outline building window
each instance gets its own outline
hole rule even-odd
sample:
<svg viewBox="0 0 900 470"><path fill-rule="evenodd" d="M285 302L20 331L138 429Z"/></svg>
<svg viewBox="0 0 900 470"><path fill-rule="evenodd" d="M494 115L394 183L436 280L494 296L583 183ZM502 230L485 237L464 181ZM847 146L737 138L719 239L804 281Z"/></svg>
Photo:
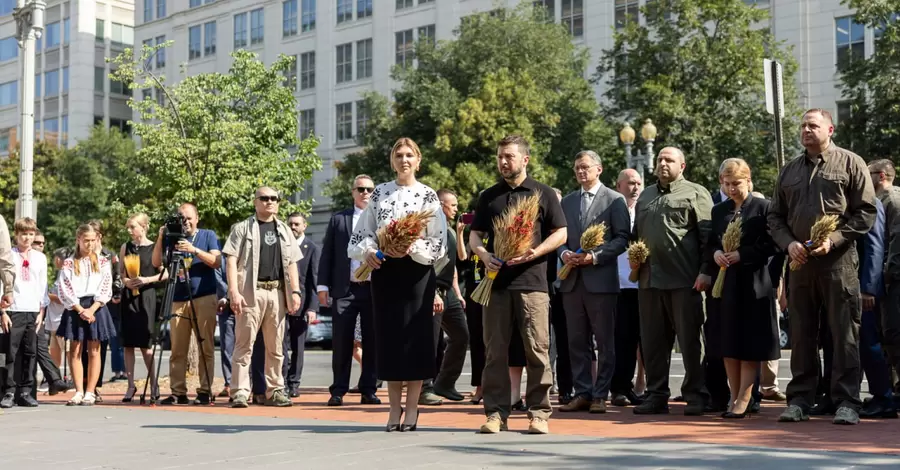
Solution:
<svg viewBox="0 0 900 470"><path fill-rule="evenodd" d="M352 43L350 43L336 46L336 77L337 83L341 83L350 81L353 79L352 68Z"/></svg>
<svg viewBox="0 0 900 470"><path fill-rule="evenodd" d="M316 17L316 0L301 0L301 23L302 32L311 31L315 29Z"/></svg>
<svg viewBox="0 0 900 470"><path fill-rule="evenodd" d="M36 73L38 74L35 74L35 84L34 88L35 92L35 98L37 98L41 97L43 92L42 83L42 76L40 73Z"/></svg>
<svg viewBox="0 0 900 470"><path fill-rule="evenodd" d="M143 14L144 18L143 20L145 23L153 21L154 3L153 5L154 0L144 0L144 5Z"/></svg>
<svg viewBox="0 0 900 470"><path fill-rule="evenodd" d="M204 23L204 56L208 56L216 54L216 21Z"/></svg>
<svg viewBox="0 0 900 470"><path fill-rule="evenodd" d="M841 125L850 119L852 115L851 108L851 102L847 101L836 102L837 114L837 121L835 124Z"/></svg>
<svg viewBox="0 0 900 470"><path fill-rule="evenodd" d="M297 87L297 74L298 70L297 57L293 56L295 60L294 60L285 72L285 86L289 88L293 91L296 91Z"/></svg>
<svg viewBox="0 0 900 470"><path fill-rule="evenodd" d="M61 143L64 147L68 142L67 136L68 132L68 115L63 115L61 119L62 123Z"/></svg>
<svg viewBox="0 0 900 470"><path fill-rule="evenodd" d="M148 57L144 63L144 67L147 69L152 69L152 65L153 57L151 56L149 57ZM152 39L147 39L143 41L142 42L142 46L145 48L154 46L153 45L153 39L151 38ZM143 47L141 51L141 54L143 54Z"/></svg>
<svg viewBox="0 0 900 470"><path fill-rule="evenodd" d="M561 15L562 23L573 37L579 37L583 36L583 0L562 0L562 10ZM619 2L623 0L615 0ZM634 4L638 4L636 0Z"/></svg>
<svg viewBox="0 0 900 470"><path fill-rule="evenodd" d="M63 69L62 67L62 93L68 93L69 89L69 69L68 67L64 67Z"/></svg>
<svg viewBox="0 0 900 470"><path fill-rule="evenodd" d="M367 40L357 41L357 79L370 78L372 75L372 46L373 44L372 39L365 39Z"/></svg>
<svg viewBox="0 0 900 470"><path fill-rule="evenodd" d="M189 27L189 60L198 58L202 56L201 35L200 25Z"/></svg>
<svg viewBox="0 0 900 470"><path fill-rule="evenodd" d="M160 47L156 52L156 69L164 68L166 64L166 47ZM158 36L155 40L155 45L159 46L165 43L165 36Z"/></svg>
<svg viewBox="0 0 900 470"><path fill-rule="evenodd" d="M363 145L363 138L369 117L369 115L365 100L360 100L356 102L356 111L357 115L356 119L357 137L357 142L361 145Z"/></svg>
<svg viewBox="0 0 900 470"><path fill-rule="evenodd" d="M57 21L46 25L43 36L45 43L45 48L49 49L60 45L60 22Z"/></svg>
<svg viewBox="0 0 900 470"><path fill-rule="evenodd" d="M2 0L0 3L0 16L3 16L11 14L16 6L17 1L13 0Z"/></svg>
<svg viewBox="0 0 900 470"><path fill-rule="evenodd" d="M16 37L8 37L0 40L0 61L4 61L11 60L18 57L18 52L19 48Z"/></svg>
<svg viewBox="0 0 900 470"><path fill-rule="evenodd" d="M192 8L200 6L202 3L202 1L200 0L190 0L189 3L189 7Z"/></svg>
<svg viewBox="0 0 900 470"><path fill-rule="evenodd" d="M44 74L44 83L45 89L44 96L49 97L57 96L59 93L59 70L52 70Z"/></svg>
<svg viewBox="0 0 900 470"><path fill-rule="evenodd" d="M843 70L854 60L864 59L865 55L865 26L855 22L850 16L835 19L835 27L837 66L838 70Z"/></svg>
<svg viewBox="0 0 900 470"><path fill-rule="evenodd" d="M398 10L407 8L411 8L413 6L414 0L396 0L396 9Z"/></svg>
<svg viewBox="0 0 900 470"><path fill-rule="evenodd" d="M357 19L367 18L372 16L373 10L373 0L357 0Z"/></svg>
<svg viewBox="0 0 900 470"><path fill-rule="evenodd" d="M430 3L432 3L436 0L419 0L418 3L420 5Z"/></svg>
<svg viewBox="0 0 900 470"><path fill-rule="evenodd" d="M70 20L71 19L67 18L63 20L63 44L69 44L70 42Z"/></svg>
<svg viewBox="0 0 900 470"><path fill-rule="evenodd" d="M264 43L264 30L265 26L264 21L264 12L262 8L259 8L250 12L251 29L250 32L250 41L251 45L256 45Z"/></svg>
<svg viewBox="0 0 900 470"><path fill-rule="evenodd" d="M116 23L112 23L111 34L111 40L113 45L122 46L129 46L133 45L134 39L134 31L131 26L123 25Z"/></svg>
<svg viewBox="0 0 900 470"><path fill-rule="evenodd" d="M435 40L435 25L426 25L418 28L418 41L424 41L434 46Z"/></svg>
<svg viewBox="0 0 900 470"><path fill-rule="evenodd" d="M166 96L165 92L161 89L157 89L155 92L156 102L157 107L162 108L166 106Z"/></svg>
<svg viewBox="0 0 900 470"><path fill-rule="evenodd" d="M164 18L166 15L166 0L157 0L156 7L157 11L156 15L157 19Z"/></svg>
<svg viewBox="0 0 900 470"><path fill-rule="evenodd" d="M151 88L146 88L142 89L142 101L151 100L152 100L153 94L153 89Z"/></svg>
<svg viewBox="0 0 900 470"><path fill-rule="evenodd" d="M298 0L290 0L283 2L283 37L294 36L298 34Z"/></svg>
<svg viewBox="0 0 900 470"><path fill-rule="evenodd" d="M234 16L234 45L233 49L236 50L246 47L248 43L247 40L247 13L241 13Z"/></svg>
<svg viewBox="0 0 900 470"><path fill-rule="evenodd" d="M638 0L616 0L615 9L615 28L620 29L625 28L630 23L638 21L639 9L639 4ZM563 5L565 5L567 1L563 0Z"/></svg>
<svg viewBox="0 0 900 470"><path fill-rule="evenodd" d="M18 92L17 81L13 81L0 84L0 106L5 106L17 104L19 99Z"/></svg>
<svg viewBox="0 0 900 470"><path fill-rule="evenodd" d="M413 64L414 54L413 29L396 33L396 64L407 68Z"/></svg>
<svg viewBox="0 0 900 470"><path fill-rule="evenodd" d="M299 118L300 122L300 136L303 140L315 134L315 109L307 109L302 111L301 109Z"/></svg>
<svg viewBox="0 0 900 470"><path fill-rule="evenodd" d="M337 25L348 21L352 21L353 17L352 6L352 0L337 0Z"/></svg>
<svg viewBox="0 0 900 470"><path fill-rule="evenodd" d="M303 90L310 89L315 87L315 52L302 53L300 57L300 89Z"/></svg>
<svg viewBox="0 0 900 470"><path fill-rule="evenodd" d="M98 92L104 92L105 75L105 71L104 67L95 67L94 80L94 90Z"/></svg>
<svg viewBox="0 0 900 470"><path fill-rule="evenodd" d="M105 34L105 27L104 20L100 19L96 19L95 24L95 40L98 42L103 42Z"/></svg>
<svg viewBox="0 0 900 470"><path fill-rule="evenodd" d="M110 78L109 83L110 81L110 93L121 94L129 94L129 87L124 83Z"/></svg>
<svg viewBox="0 0 900 470"><path fill-rule="evenodd" d="M348 103L338 104L336 107L336 135L338 143L352 140L353 136L352 135L353 115L352 111L353 103Z"/></svg>
<svg viewBox="0 0 900 470"><path fill-rule="evenodd" d="M555 22L555 0L538 0L533 2L533 7L536 9L541 9L547 17L550 22Z"/></svg>

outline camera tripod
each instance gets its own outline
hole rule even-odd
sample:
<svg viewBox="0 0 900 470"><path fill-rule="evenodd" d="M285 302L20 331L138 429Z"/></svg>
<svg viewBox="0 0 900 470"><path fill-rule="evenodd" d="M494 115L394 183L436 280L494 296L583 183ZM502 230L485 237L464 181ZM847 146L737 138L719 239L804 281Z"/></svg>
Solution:
<svg viewBox="0 0 900 470"><path fill-rule="evenodd" d="M203 342L209 338L202 338L190 286L191 281L189 267L183 265L184 261L184 254L175 250L171 247L167 247L166 252L167 267L169 276L166 282L166 287L162 302L159 307L158 320L153 342L151 358L155 357L157 347L161 344L164 332L169 330L171 343L171 333L170 320L173 315L172 310L177 280L177 273L183 267L188 291L188 305L190 309L190 316L175 315L190 320L193 332L197 340L201 366L209 381L210 390L209 392L211 404L214 399L212 392L213 377L208 369L208 365L203 354ZM148 370L148 377L140 397L140 404L145 405L147 389L151 379L155 379L158 384L158 379L162 362L163 352L161 348L155 371L155 378ZM159 397L151 397L151 405L155 405Z"/></svg>

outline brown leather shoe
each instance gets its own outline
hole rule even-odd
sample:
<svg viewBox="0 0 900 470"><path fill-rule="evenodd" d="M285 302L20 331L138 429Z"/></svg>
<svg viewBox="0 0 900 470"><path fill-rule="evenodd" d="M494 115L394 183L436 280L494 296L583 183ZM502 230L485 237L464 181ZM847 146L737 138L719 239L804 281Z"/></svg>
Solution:
<svg viewBox="0 0 900 470"><path fill-rule="evenodd" d="M602 399L594 399L593 403L591 404L589 409L589 413L594 414L599 414L606 413L607 407L606 400Z"/></svg>
<svg viewBox="0 0 900 470"><path fill-rule="evenodd" d="M578 396L571 401L567 404L560 407L558 411L564 412L588 411L591 408L592 402L588 399L582 396Z"/></svg>

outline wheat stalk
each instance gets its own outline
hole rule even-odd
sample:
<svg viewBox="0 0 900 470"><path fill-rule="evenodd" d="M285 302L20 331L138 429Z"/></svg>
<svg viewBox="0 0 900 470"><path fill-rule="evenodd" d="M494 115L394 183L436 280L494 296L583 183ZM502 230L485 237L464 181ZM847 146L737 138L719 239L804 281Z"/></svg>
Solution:
<svg viewBox="0 0 900 470"><path fill-rule="evenodd" d="M839 220L838 215L825 215L817 219L810 229L810 240L807 240L803 245L807 251L812 251L822 246L828 238L837 228ZM802 265L792 260L790 263L790 269L794 271L798 270Z"/></svg>
<svg viewBox="0 0 900 470"><path fill-rule="evenodd" d="M130 254L125 256L123 260L125 268L127 274L130 279L135 279L139 277L140 271L140 256L136 254ZM137 297L140 293L139 289L132 289L132 294Z"/></svg>
<svg viewBox="0 0 900 470"><path fill-rule="evenodd" d="M604 222L601 223L592 225L585 230L580 239L580 248L574 253L580 254L586 251L590 251L603 244L607 228ZM572 265L565 264L558 270L557 277L562 280L566 280L572 269Z"/></svg>
<svg viewBox="0 0 900 470"><path fill-rule="evenodd" d="M643 240L638 240L629 244L627 251L629 263L640 265L644 264L650 255L649 249ZM639 270L632 269L629 275L629 280L632 282L637 282L639 278Z"/></svg>
<svg viewBox="0 0 900 470"><path fill-rule="evenodd" d="M376 236L378 248L376 255L380 260L384 260L384 251L390 251L406 252L415 241L420 238L428 222L435 215L433 210L423 210L411 212L376 230ZM356 280L365 281L373 271L364 260L354 273Z"/></svg>
<svg viewBox="0 0 900 470"><path fill-rule="evenodd" d="M722 239L723 252L728 253L735 251L740 247L740 241L742 233L742 219L736 216L728 225ZM727 267L720 267L720 271L716 281L712 290L712 294L713 298L721 298L724 287L724 281Z"/></svg>

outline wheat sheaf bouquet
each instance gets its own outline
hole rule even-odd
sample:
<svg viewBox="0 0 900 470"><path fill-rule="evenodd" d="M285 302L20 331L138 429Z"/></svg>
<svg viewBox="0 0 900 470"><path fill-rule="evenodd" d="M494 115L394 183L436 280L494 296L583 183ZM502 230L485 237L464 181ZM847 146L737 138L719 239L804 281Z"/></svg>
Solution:
<svg viewBox="0 0 900 470"><path fill-rule="evenodd" d="M500 216L493 218L493 239L494 257L505 263L505 261L522 255L532 248L534 240L533 232L540 208L540 192L535 192L530 196L522 198L506 208ZM483 306L489 306L493 282L497 275L496 271L487 271L486 276L472 293L472 299ZM491 260L485 260L485 265L489 264Z"/></svg>
<svg viewBox="0 0 900 470"><path fill-rule="evenodd" d="M378 250L375 254L380 260L384 260L384 251L406 252L413 243L420 238L430 220L434 215L434 210L422 210L415 212L411 212L378 229L376 235ZM360 281L366 280L373 270L364 261L354 274L355 278Z"/></svg>
<svg viewBox="0 0 900 470"><path fill-rule="evenodd" d="M601 223L592 225L585 230L580 239L580 247L574 254L580 254L594 249L603 244L607 228L605 223ZM559 279L564 280L568 277L574 267L568 264L564 264L558 271L557 276Z"/></svg>
<svg viewBox="0 0 900 470"><path fill-rule="evenodd" d="M135 279L139 277L140 271L140 256L136 254L129 254L124 257L124 263L125 269L127 274L130 279ZM139 289L132 289L132 294L135 296L141 295Z"/></svg>
<svg viewBox="0 0 900 470"><path fill-rule="evenodd" d="M740 247L740 240L742 232L742 219L736 216L728 225L723 236L722 241L723 252L728 253L735 251ZM712 298L721 298L723 292L727 266L721 267L717 278L712 290Z"/></svg>
<svg viewBox="0 0 900 470"><path fill-rule="evenodd" d="M825 215L817 219L810 229L810 239L806 241L803 245L809 252L820 247L837 228L839 220L838 215ZM790 269L794 271L798 270L802 265L792 260L790 263Z"/></svg>
<svg viewBox="0 0 900 470"><path fill-rule="evenodd" d="M630 243L627 249L627 255L630 264L639 266L645 263L650 254L649 249L643 240L637 240L637 241ZM632 282L637 282L639 278L639 269L633 269L633 267L629 275L629 280Z"/></svg>

